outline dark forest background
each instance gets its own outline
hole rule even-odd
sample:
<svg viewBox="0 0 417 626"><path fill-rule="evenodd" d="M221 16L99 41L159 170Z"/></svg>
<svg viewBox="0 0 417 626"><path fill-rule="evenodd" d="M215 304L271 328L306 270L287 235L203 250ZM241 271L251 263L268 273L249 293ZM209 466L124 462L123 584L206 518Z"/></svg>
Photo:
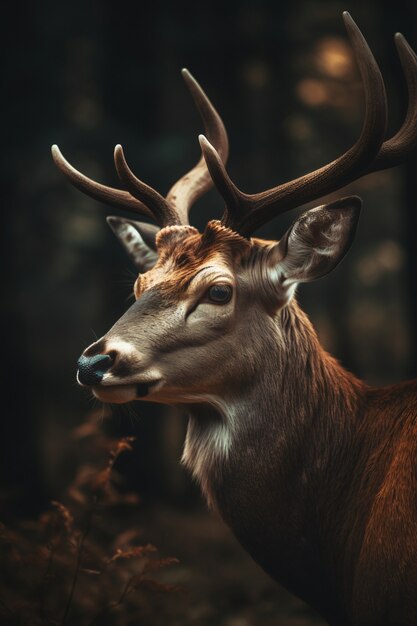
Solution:
<svg viewBox="0 0 417 626"><path fill-rule="evenodd" d="M0 450L2 505L1 518L34 517L69 484L78 460L69 432L95 410L98 420L103 412L75 383L76 360L86 345L102 335L127 308L134 279L134 269L104 221L111 210L74 190L52 163L49 146L56 142L73 165L96 180L118 186L112 159L114 145L121 142L135 174L163 193L198 160L201 124L179 72L184 65L196 76L224 119L230 138L229 172L245 191L256 192L314 169L338 156L354 142L360 131L363 113L362 88L341 19L342 10L349 10L365 35L383 72L389 97L391 135L400 125L406 107L405 89L393 41L394 32L401 31L417 49L417 3L409 1L306 0L283 3L268 0L232 2L114 2L109 0L60 2L45 0L24 5L8 3L2 7L2 55L3 111L1 263L2 319L2 398ZM386 384L417 375L417 295L415 284L417 265L416 158L405 165L364 178L347 189L363 197L364 209L355 242L345 262L327 279L299 288L299 300L313 320L324 345L350 369L373 384ZM207 525L208 516L197 490L179 464L186 418L152 405L138 403L131 411L120 409L102 423L114 436L136 435L135 452L119 465L130 487L141 494L143 511L171 511ZM190 219L198 227L221 213L222 201L214 190L195 205ZM272 222L259 234L277 239L296 214ZM256 622L220 621L213 622L239 626ZM173 538L168 550L176 552L174 521Z"/></svg>

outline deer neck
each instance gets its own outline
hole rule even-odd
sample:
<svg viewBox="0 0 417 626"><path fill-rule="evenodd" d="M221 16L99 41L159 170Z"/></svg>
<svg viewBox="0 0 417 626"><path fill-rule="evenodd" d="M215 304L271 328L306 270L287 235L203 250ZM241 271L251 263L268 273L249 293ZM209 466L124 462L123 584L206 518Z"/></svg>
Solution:
<svg viewBox="0 0 417 626"><path fill-rule="evenodd" d="M303 543L311 545L306 533L319 532L312 518L329 509L328 504L338 509L354 469L343 466L344 478L340 481L340 460L351 446L366 386L345 370L322 349L308 319L294 303L279 314L259 350L259 364L252 384L229 396L213 397L192 406L183 459L200 483L209 505L217 510L234 531L238 538L267 571L271 570L267 561L280 536L280 553L291 545L291 559L298 550L303 551ZM338 484L338 493L332 492L332 476ZM258 547L255 537L263 537Z"/></svg>
<svg viewBox="0 0 417 626"><path fill-rule="evenodd" d="M273 455L275 462L282 472L289 461L287 452L291 451L291 458L295 459L297 454L314 459L314 467L325 469L336 454L336 449L348 443L365 388L364 384L347 371L321 347L311 323L295 302L279 312L265 337L265 326L252 332L258 335L258 358L242 353L242 359L250 362L253 375L250 382L216 395L195 396L195 402L186 406L190 418L184 451L183 461L200 483L210 505L215 506L211 490L213 485L237 456L238 452L248 451L242 474L251 461L257 464L269 454ZM254 457L254 453L260 455L257 461ZM297 462L299 469L305 464Z"/></svg>

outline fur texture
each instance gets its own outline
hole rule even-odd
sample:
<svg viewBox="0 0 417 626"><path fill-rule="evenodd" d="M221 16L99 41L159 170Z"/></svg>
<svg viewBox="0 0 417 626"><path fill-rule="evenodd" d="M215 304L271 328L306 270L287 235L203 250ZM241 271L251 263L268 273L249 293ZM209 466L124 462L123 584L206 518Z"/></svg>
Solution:
<svg viewBox="0 0 417 626"><path fill-rule="evenodd" d="M144 400L180 405L191 415L182 460L198 481L210 506L217 510L249 553L269 574L312 605L334 626L411 626L417 623L417 473L416 464L417 420L417 381L384 389L372 389L345 370L321 348L313 327L294 299L297 283L318 278L334 268L348 250L356 224L358 207L348 199L339 202L331 216L325 206L302 215L279 243L245 239L217 222L210 222L202 235L191 227L171 227L161 230L156 239L158 259L149 271L139 276L135 286L137 301L101 340L88 348L85 354L113 354L114 364L93 391L102 400L124 402L134 398L138 388L147 390ZM210 287L226 284L233 294L223 305L210 300Z"/></svg>

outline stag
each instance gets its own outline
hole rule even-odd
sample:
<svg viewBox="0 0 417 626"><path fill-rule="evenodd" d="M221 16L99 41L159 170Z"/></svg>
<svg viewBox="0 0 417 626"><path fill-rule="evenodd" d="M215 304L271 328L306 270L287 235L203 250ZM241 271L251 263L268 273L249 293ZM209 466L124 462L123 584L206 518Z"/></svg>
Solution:
<svg viewBox="0 0 417 626"><path fill-rule="evenodd" d="M417 624L417 380L385 388L373 388L356 378L323 349L309 320L295 302L297 284L321 278L336 267L352 244L361 206L359 197L346 197L302 213L279 241L266 241L250 236L273 217L337 190L367 174L397 165L413 151L417 140L417 57L400 33L394 39L408 87L408 108L403 125L392 138L385 140L387 110L384 84L377 64L361 32L347 12L343 17L363 82L366 105L362 131L356 143L340 157L317 170L269 190L254 194L243 193L227 175L228 140L222 121L200 86L185 69L182 73L204 123L207 138L200 135L202 159L163 196L135 176L127 164L120 144L115 148L115 164L122 190L96 183L73 168L54 145L53 159L72 184L97 200L150 218L156 225L113 216L107 219L140 272L134 286L136 301L106 335L85 350L78 363L77 380L103 402L124 403L138 399L179 406L190 415L182 460L199 482L209 505L221 515L245 549L271 576L314 607L331 624L339 626L413 625ZM221 220L209 221L202 234L188 224L189 207L214 183L227 205Z"/></svg>

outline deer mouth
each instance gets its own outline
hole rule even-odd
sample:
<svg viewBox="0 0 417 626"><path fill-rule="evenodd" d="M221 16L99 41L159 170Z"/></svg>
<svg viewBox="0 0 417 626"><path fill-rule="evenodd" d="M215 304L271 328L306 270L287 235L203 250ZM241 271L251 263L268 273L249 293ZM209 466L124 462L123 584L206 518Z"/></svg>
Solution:
<svg viewBox="0 0 417 626"><path fill-rule="evenodd" d="M114 403L121 404L133 401L139 399L144 399L151 395L154 390L159 386L162 381L159 378L158 380L133 384L122 384L100 385L93 386L91 389L95 397L105 403Z"/></svg>
<svg viewBox="0 0 417 626"><path fill-rule="evenodd" d="M150 388L152 387L152 383L138 383L136 386L136 394L138 398L142 398L147 396L148 394L149 396Z"/></svg>

